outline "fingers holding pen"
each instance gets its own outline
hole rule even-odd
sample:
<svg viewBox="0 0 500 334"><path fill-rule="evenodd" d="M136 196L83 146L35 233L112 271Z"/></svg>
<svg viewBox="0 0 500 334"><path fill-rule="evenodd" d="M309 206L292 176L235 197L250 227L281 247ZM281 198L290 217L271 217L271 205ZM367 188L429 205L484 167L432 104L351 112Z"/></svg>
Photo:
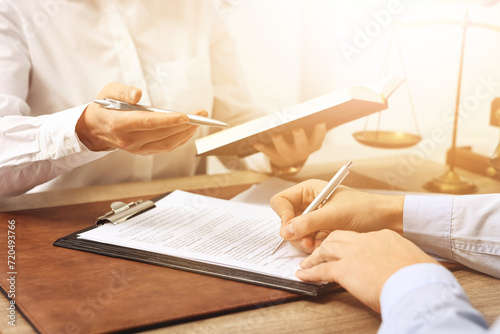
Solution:
<svg viewBox="0 0 500 334"><path fill-rule="evenodd" d="M142 155L147 155L171 151L187 143L194 135L199 127L199 125L184 123L184 118L179 125L172 125L170 126L164 123L151 130L147 127L137 129L125 135L119 144L121 148L130 152ZM206 117L209 114L205 111L201 110L192 114ZM139 112L148 114L161 115L163 113ZM164 114L163 115L168 116L173 114ZM181 116L186 116L185 114L181 114Z"/></svg>
<svg viewBox="0 0 500 334"><path fill-rule="evenodd" d="M331 220L324 216L330 212L325 212L321 210L316 210L306 214L294 217L294 218L289 220L287 223L283 224L280 230L280 234L284 239L291 240L295 240L309 236L314 236L314 240L319 238L315 237L320 232L330 231L334 229L334 225ZM321 236L325 234L320 234Z"/></svg>
<svg viewBox="0 0 500 334"><path fill-rule="evenodd" d="M101 112L109 114L108 119L109 123L106 124L110 131L111 132L122 132L149 131L160 130L182 125L188 126L189 120L187 114L181 113L164 113L144 111L134 111L110 110L99 106L99 108L104 109Z"/></svg>
<svg viewBox="0 0 500 334"><path fill-rule="evenodd" d="M283 226L287 224L293 218L301 215L302 213L324 187L327 182L320 180L309 180L293 186L273 196L270 202L272 208L280 218Z"/></svg>
<svg viewBox="0 0 500 334"><path fill-rule="evenodd" d="M183 113L169 113L142 111L128 111L107 109L95 103L91 103L83 112L75 128L76 133L84 145L94 151L103 151L118 148L138 155L147 155L171 151L185 144L196 132L199 126L190 124L188 115ZM134 103L138 102L141 94L140 89L116 84L108 84L98 96L103 97L110 97ZM192 114L202 116L209 116L206 111L201 110Z"/></svg>
<svg viewBox="0 0 500 334"><path fill-rule="evenodd" d="M182 131L166 137L160 140L154 141L148 141L145 145L141 146L137 153L143 155L148 155L160 153L165 152L169 152L183 145L189 141L195 133L199 126L193 125L186 129Z"/></svg>

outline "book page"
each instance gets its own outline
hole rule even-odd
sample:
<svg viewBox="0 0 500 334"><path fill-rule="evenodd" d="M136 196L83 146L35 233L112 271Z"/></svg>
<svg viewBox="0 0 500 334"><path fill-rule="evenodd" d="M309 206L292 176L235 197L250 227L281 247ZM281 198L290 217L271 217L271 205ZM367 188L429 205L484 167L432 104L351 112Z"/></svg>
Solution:
<svg viewBox="0 0 500 334"><path fill-rule="evenodd" d="M392 75L394 76L387 77L367 85L365 87L382 96L386 100L403 84L405 80L402 76L398 75Z"/></svg>
<svg viewBox="0 0 500 334"><path fill-rule="evenodd" d="M327 130L382 110L386 109L388 104L387 99L402 82L402 79L396 77L374 86L368 86L344 88L322 95L270 114L197 139L195 143L197 154L202 156L211 155L223 156L232 155L244 157L258 152L252 145L257 142L267 144L271 143L272 136L277 133L281 133L287 136L294 127L301 126L307 131L312 131L315 124L322 121L326 122Z"/></svg>
<svg viewBox="0 0 500 334"><path fill-rule="evenodd" d="M157 202L156 207L142 214L117 225L107 224L80 234L77 238L90 240L132 248L240 269L298 281L294 275L301 260L308 255L287 244L273 255L270 255L281 239L279 235L280 220L271 208L222 200L175 190L174 192Z"/></svg>
<svg viewBox="0 0 500 334"><path fill-rule="evenodd" d="M258 135L270 130L273 134L281 132L280 127L298 120L304 121L309 117L326 110L332 109L336 106L340 106L352 100L352 97L348 89L341 89L312 99L295 105L280 111L275 112L220 131L198 139L195 142L198 155L205 155L209 153L212 155L233 155L246 156L248 152L256 153L251 147L256 140L263 141L270 141L271 135ZM337 113L331 112L329 116L325 121L332 121L335 119L339 119L351 118L343 112ZM214 154L214 150L221 149L228 145L235 145L237 146L231 148L232 152L221 152ZM242 140L247 140L253 136L257 136L259 138L253 138L251 144L243 145L238 145L236 143Z"/></svg>

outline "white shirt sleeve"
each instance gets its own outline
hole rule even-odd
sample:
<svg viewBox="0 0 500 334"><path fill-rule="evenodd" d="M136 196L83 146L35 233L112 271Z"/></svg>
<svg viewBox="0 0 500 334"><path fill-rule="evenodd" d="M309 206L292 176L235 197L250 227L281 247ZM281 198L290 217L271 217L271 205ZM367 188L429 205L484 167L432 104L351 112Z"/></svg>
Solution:
<svg viewBox="0 0 500 334"><path fill-rule="evenodd" d="M45 10L43 2L0 0L0 179L0 197L21 194L36 186L35 191L130 181L143 181L159 178L193 175L201 159L195 156L194 139L174 151L145 157L118 150L109 155L105 152L90 152L77 138L74 128L86 104L109 82L117 82L142 88L143 92L143 103L186 112L202 109L213 112L211 116L234 125L262 115L263 110L252 104L243 79L234 43L213 9L211 2L193 0L174 2L132 2L122 6L120 1L93 2L88 0L84 5L74 2L54 7L54 11L64 11L64 15L54 15L48 25L39 30L32 20L33 16ZM229 166L239 168L257 165L241 163L251 159L266 165L261 153L246 159L233 159ZM210 129L201 126L193 139L207 135ZM99 17L98 22L90 22L84 17ZM88 29L95 29L99 34L87 35ZM145 17L152 22L147 25L141 25ZM166 52L165 45L177 45Z"/></svg>
<svg viewBox="0 0 500 334"><path fill-rule="evenodd" d="M465 333L469 334L480 333L487 333L488 325L479 312L472 307L464 291L451 273L443 267L436 264L425 263L412 265L399 270L388 279L383 288L380 299L381 306L382 322L379 333ZM498 326L493 326L490 332L497 332Z"/></svg>
<svg viewBox="0 0 500 334"><path fill-rule="evenodd" d="M468 267L500 278L500 194L487 194L485 195L450 196L413 196L407 195L405 198L403 219L404 223L404 236L415 243L426 252L451 260L458 262Z"/></svg>
<svg viewBox="0 0 500 334"><path fill-rule="evenodd" d="M0 196L10 196L23 193L34 187L51 179L69 170L87 163L105 155L110 152L92 152L81 143L74 130L77 121L84 107L76 107L71 109L48 115L34 117L24 116L0 116L0 126L1 132L0 141L2 149L0 153L0 177L2 181L0 185Z"/></svg>
<svg viewBox="0 0 500 334"><path fill-rule="evenodd" d="M79 140L75 132L75 124L86 106L81 106L59 112L48 110L47 115L30 117L31 109L26 101L30 83L30 74L31 68L30 57L22 26L22 19L15 9L6 2L0 8L0 164L0 197L20 194L71 169L89 162L101 157L109 152L90 152Z"/></svg>

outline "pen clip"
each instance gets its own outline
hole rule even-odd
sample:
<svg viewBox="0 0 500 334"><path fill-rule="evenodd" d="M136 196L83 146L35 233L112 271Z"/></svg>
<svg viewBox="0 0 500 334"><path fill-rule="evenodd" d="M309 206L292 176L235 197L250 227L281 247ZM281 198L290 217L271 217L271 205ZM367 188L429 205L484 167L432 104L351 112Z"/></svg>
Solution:
<svg viewBox="0 0 500 334"><path fill-rule="evenodd" d="M105 100L94 100L94 102L104 107L104 108L118 110L136 110L151 111L155 111L154 108L138 104L131 104L121 101L108 98L103 99Z"/></svg>
<svg viewBox="0 0 500 334"><path fill-rule="evenodd" d="M340 180L339 182L330 192L325 198L322 202L321 204L325 204L333 194L337 188L338 188L345 178L349 173L349 172L348 168L346 172Z"/></svg>
<svg viewBox="0 0 500 334"><path fill-rule="evenodd" d="M116 105L114 105L107 99L101 100L97 100L97 99L93 101L93 102L98 104L105 108L111 109L115 109Z"/></svg>

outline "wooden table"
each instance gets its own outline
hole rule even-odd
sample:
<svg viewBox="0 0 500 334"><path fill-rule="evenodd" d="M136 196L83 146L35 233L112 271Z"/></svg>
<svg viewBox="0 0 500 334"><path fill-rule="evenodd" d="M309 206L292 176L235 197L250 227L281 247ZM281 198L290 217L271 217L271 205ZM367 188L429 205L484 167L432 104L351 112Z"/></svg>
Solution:
<svg viewBox="0 0 500 334"><path fill-rule="evenodd" d="M380 316L363 305L345 291L312 299L304 299L215 317L148 331L148 333L260 333L264 332L281 333L309 332L320 333L350 332L355 333L375 333L380 325ZM247 171L240 171L227 174L181 178L148 182L140 182L117 185L106 185L77 189L61 190L38 194L31 194L0 200L0 212L6 212L71 204L111 200L135 196L150 196L176 189L191 190L201 190L205 189L209 192L218 187L232 187L235 194L252 185L264 181L269 176ZM490 325L500 314L500 280L461 267L453 273L465 289L472 303L485 317ZM346 184L366 188L401 189L385 184L379 179L365 175L366 164L361 163L358 171L353 166L353 172ZM15 327L9 326L5 316L0 318L0 333L36 333L29 323L18 314ZM9 301L5 298L0 298L0 309L6 310ZM341 165L340 163L326 166L329 171ZM321 177L322 171L313 168L315 175ZM309 178L307 169L299 178ZM498 189L498 183L493 183L492 189ZM323 175L332 175L323 170ZM414 191L418 189L406 189Z"/></svg>

